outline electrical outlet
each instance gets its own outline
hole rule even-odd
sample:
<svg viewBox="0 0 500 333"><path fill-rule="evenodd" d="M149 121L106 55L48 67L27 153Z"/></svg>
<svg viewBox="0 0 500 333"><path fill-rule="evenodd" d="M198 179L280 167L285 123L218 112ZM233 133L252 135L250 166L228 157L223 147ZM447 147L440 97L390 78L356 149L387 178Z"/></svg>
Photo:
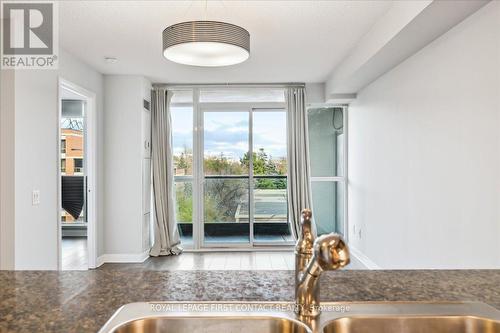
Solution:
<svg viewBox="0 0 500 333"><path fill-rule="evenodd" d="M32 205L35 206L40 204L40 191L38 190L33 190L32 193Z"/></svg>

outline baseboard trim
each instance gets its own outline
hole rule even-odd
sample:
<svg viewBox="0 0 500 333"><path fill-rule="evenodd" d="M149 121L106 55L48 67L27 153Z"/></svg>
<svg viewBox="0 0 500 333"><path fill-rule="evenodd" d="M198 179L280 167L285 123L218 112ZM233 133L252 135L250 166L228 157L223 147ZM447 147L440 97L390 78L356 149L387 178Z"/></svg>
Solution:
<svg viewBox="0 0 500 333"><path fill-rule="evenodd" d="M149 250L142 253L136 254L103 254L97 258L97 267L98 267L105 263L141 263L145 261L149 256Z"/></svg>
<svg viewBox="0 0 500 333"><path fill-rule="evenodd" d="M352 255L364 265L367 269L374 270L379 270L382 268L379 266L358 249L352 246L349 246L349 250L351 254Z"/></svg>

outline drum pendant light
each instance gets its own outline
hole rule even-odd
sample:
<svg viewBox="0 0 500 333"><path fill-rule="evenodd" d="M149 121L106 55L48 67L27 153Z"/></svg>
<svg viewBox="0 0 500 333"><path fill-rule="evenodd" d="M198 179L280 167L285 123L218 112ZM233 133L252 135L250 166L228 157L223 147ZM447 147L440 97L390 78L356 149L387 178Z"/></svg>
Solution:
<svg viewBox="0 0 500 333"><path fill-rule="evenodd" d="M249 58L250 52L250 35L247 30L239 26L232 24L223 22L202 20L204 21L193 21L178 23L167 27L163 32L163 55L169 60L178 63L186 65L210 67L234 65L243 62Z"/></svg>

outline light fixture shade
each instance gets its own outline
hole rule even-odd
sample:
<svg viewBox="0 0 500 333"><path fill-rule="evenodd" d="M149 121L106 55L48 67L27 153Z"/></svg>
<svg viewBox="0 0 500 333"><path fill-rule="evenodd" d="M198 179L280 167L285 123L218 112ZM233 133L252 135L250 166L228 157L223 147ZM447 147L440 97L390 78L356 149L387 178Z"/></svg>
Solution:
<svg viewBox="0 0 500 333"><path fill-rule="evenodd" d="M163 32L163 53L166 58L170 60L181 64L197 66L206 66L210 67L231 65L243 62L249 58L250 52L250 34L246 29L229 23L213 21L192 21L175 24L166 28Z"/></svg>

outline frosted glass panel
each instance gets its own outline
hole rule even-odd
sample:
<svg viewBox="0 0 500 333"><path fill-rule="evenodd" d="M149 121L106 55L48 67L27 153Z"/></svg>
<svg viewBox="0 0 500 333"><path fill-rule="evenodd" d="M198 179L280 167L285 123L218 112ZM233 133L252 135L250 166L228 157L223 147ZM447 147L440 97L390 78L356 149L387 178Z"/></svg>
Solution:
<svg viewBox="0 0 500 333"><path fill-rule="evenodd" d="M313 199L314 217L317 229L318 235L334 232L343 234L344 198L344 188L342 182L335 182L313 181L312 184L312 193Z"/></svg>
<svg viewBox="0 0 500 333"><path fill-rule="evenodd" d="M320 108L309 110L308 119L309 125L309 129L311 168L311 177L331 177L343 175L343 121L343 112L342 108Z"/></svg>

